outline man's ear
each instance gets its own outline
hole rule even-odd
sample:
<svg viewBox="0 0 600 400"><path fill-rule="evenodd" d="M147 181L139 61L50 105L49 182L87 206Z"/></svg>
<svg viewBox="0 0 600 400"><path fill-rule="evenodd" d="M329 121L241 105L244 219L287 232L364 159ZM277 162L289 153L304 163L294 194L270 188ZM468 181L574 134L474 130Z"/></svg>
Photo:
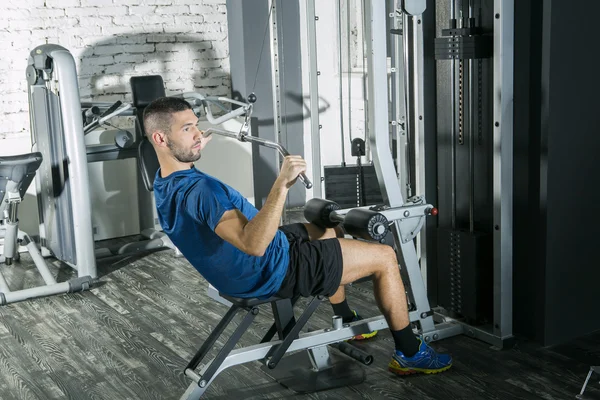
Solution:
<svg viewBox="0 0 600 400"><path fill-rule="evenodd" d="M159 147L165 147L167 146L166 139L164 132L160 131L156 131L151 134L151 138L155 145Z"/></svg>

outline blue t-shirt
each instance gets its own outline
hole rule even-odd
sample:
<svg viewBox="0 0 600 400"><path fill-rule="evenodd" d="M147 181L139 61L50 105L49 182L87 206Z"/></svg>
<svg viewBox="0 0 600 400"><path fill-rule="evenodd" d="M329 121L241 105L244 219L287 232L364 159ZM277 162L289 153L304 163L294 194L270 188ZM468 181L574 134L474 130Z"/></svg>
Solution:
<svg viewBox="0 0 600 400"><path fill-rule="evenodd" d="M275 294L279 289L285 276L289 261L289 243L284 233L279 230L262 257L248 255L217 235L214 231L222 216L228 210L239 209L249 221L259 212L239 192L215 178L191 167L189 170L177 171L164 178L161 177L159 168L154 183L154 195L160 223L164 231L181 252L206 280L221 292L235 297L250 298L267 298Z"/></svg>

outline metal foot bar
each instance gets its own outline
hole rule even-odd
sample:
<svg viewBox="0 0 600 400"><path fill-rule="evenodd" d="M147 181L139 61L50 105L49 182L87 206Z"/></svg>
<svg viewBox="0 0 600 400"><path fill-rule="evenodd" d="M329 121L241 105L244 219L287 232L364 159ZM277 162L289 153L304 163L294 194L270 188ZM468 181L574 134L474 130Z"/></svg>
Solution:
<svg viewBox="0 0 600 400"><path fill-rule="evenodd" d="M587 376L580 393L576 396L577 399L581 399L583 398L583 394L585 390L593 372L597 372L597 370L600 370L600 367L596 366L592 366Z"/></svg>
<svg viewBox="0 0 600 400"><path fill-rule="evenodd" d="M64 293L71 293L89 289L93 282L93 279L89 276L85 277L77 278L70 281L32 288L10 292L0 293L0 305L5 305L11 303L22 301L34 298L49 296Z"/></svg>

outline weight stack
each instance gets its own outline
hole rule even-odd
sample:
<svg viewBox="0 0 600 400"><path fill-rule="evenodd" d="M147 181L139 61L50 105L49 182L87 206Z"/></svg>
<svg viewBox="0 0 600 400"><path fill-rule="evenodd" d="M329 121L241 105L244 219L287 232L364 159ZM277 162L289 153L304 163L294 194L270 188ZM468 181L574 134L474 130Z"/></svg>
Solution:
<svg viewBox="0 0 600 400"><path fill-rule="evenodd" d="M356 166L358 165L349 165L345 166L324 166L324 175L325 198L335 202L343 209L351 208L363 205L371 205L382 204L383 200L376 173L374 166L370 165Z"/></svg>
<svg viewBox="0 0 600 400"><path fill-rule="evenodd" d="M475 322L480 323L493 320L493 251L491 234L439 228L438 233L438 274L439 282L438 287L439 303L447 310L464 317L471 323Z"/></svg>

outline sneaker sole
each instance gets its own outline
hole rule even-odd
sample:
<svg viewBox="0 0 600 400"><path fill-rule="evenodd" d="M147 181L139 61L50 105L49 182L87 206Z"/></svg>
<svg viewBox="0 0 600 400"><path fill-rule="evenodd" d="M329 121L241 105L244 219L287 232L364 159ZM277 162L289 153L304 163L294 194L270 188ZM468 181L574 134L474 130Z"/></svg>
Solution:
<svg viewBox="0 0 600 400"><path fill-rule="evenodd" d="M363 340L372 338L377 335L378 331L373 331L373 332L365 334L358 335L353 337L352 340Z"/></svg>
<svg viewBox="0 0 600 400"><path fill-rule="evenodd" d="M410 368L401 368L389 366L388 368L390 372L400 376L411 375L420 373L427 374L435 374L440 373L446 371L451 368L452 364L447 366L439 369L432 369Z"/></svg>

